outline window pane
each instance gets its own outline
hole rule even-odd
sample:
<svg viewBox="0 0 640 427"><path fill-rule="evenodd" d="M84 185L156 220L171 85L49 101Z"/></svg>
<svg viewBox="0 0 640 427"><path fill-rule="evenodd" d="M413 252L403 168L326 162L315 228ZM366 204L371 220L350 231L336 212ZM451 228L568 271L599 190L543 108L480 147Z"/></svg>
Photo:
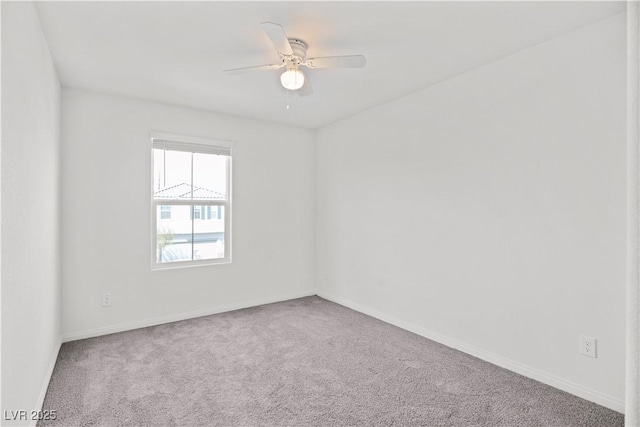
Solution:
<svg viewBox="0 0 640 427"><path fill-rule="evenodd" d="M206 212L208 208L213 214L211 216L205 215L201 215L201 219L194 220L194 259L217 259L225 257L224 233L225 229L224 206L201 206L200 212ZM220 210L220 215L217 214Z"/></svg>
<svg viewBox="0 0 640 427"><path fill-rule="evenodd" d="M191 199L191 153L187 152L153 149L154 163L154 183L153 190L155 199Z"/></svg>
<svg viewBox="0 0 640 427"><path fill-rule="evenodd" d="M159 205L157 209L157 263L163 263L192 260L192 233L191 206L171 205L173 206ZM170 219L162 219L163 211L165 212L170 209L171 214Z"/></svg>
<svg viewBox="0 0 640 427"><path fill-rule="evenodd" d="M227 172L228 156L211 154L193 153L193 172L194 194L194 199L207 200L226 200Z"/></svg>

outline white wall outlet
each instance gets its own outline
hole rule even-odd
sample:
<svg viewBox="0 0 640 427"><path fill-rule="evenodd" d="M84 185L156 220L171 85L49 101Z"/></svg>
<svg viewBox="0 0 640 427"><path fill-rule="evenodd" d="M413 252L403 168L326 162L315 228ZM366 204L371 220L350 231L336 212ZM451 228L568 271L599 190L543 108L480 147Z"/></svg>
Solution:
<svg viewBox="0 0 640 427"><path fill-rule="evenodd" d="M102 298L102 307L107 307L111 306L112 302L112 298L111 293L103 293Z"/></svg>
<svg viewBox="0 0 640 427"><path fill-rule="evenodd" d="M586 356L596 358L597 356L597 340L596 338L584 335L580 335L580 353Z"/></svg>

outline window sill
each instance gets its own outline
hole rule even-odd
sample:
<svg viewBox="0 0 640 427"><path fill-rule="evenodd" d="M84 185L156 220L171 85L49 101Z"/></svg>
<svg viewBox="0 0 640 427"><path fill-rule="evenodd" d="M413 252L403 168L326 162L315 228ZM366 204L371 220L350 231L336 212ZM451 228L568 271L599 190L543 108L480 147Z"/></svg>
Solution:
<svg viewBox="0 0 640 427"><path fill-rule="evenodd" d="M231 259L220 259L222 260L210 261L186 261L170 263L162 264L153 263L151 267L151 271L156 271L169 270L190 268L199 267L214 266L231 264Z"/></svg>

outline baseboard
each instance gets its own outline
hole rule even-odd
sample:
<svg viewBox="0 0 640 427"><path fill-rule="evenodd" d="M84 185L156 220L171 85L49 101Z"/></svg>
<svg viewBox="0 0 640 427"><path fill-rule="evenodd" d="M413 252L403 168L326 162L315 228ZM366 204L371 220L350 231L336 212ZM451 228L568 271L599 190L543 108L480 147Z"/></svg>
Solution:
<svg viewBox="0 0 640 427"><path fill-rule="evenodd" d="M33 409L38 410L42 410L43 405L53 372L58 356L62 343L62 339L58 339L51 357L49 366L48 366L38 399L36 407ZM36 426L37 422L37 419L31 421L30 426Z"/></svg>
<svg viewBox="0 0 640 427"><path fill-rule="evenodd" d="M488 362L514 372L603 406L624 414L624 400L597 391L580 385L567 380L520 363L469 345L444 335L429 330L409 322L404 321L376 310L365 307L323 291L316 291L318 296L388 323L447 346L451 347Z"/></svg>
<svg viewBox="0 0 640 427"><path fill-rule="evenodd" d="M251 307L315 295L315 291L305 291L303 292L294 293L279 296L246 301L232 304L223 305L205 309L175 314L132 322L113 325L105 327L67 333L62 336L62 342L68 342L126 331L173 322L231 311Z"/></svg>

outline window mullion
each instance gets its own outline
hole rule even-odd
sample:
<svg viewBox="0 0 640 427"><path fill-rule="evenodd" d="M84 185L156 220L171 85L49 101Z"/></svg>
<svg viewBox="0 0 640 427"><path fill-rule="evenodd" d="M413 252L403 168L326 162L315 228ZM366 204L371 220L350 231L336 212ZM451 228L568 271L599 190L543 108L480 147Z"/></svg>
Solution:
<svg viewBox="0 0 640 427"><path fill-rule="evenodd" d="M154 206L159 205L188 205L186 206L193 205L209 205L216 206L214 205L223 206L229 203L225 200L192 200L166 199L167 200L159 199L154 199L153 202Z"/></svg>

